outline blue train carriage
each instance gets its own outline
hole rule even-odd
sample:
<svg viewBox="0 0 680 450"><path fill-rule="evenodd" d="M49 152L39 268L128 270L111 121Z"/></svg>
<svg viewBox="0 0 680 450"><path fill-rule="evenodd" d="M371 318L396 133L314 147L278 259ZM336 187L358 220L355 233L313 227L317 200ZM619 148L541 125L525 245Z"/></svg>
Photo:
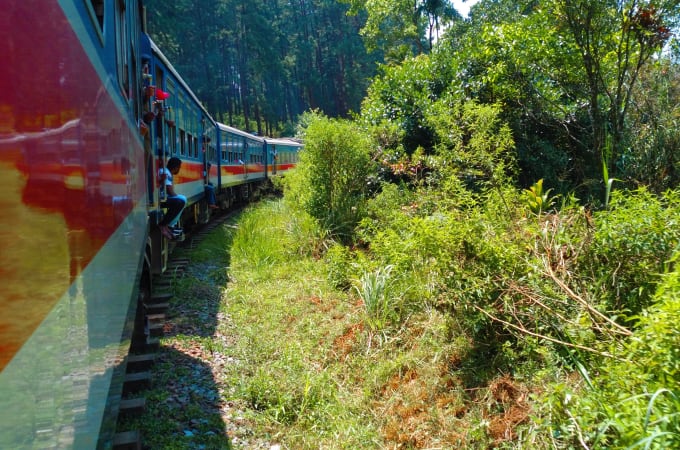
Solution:
<svg viewBox="0 0 680 450"><path fill-rule="evenodd" d="M299 158L299 153L303 147L302 142L291 138L266 138L266 156L267 160L266 164L268 177L281 176L295 168Z"/></svg>
<svg viewBox="0 0 680 450"><path fill-rule="evenodd" d="M216 138L216 124L193 92L152 40L145 33L142 37L143 47L142 62L145 84L143 88L144 96L143 110L144 124L149 128L145 140L150 162L149 172L156 175L156 181L150 188L150 208L154 223L158 224L163 215L165 194L163 181L157 175L171 157L179 157L182 161L181 171L173 177L175 191L188 199L180 221L180 227L190 227L195 224L208 222L210 211L206 199L205 188L210 178L209 172L213 170L211 160L217 162L215 146ZM164 271L167 260L167 250L159 253L161 259L153 262L154 272ZM153 244L166 247L169 243L162 236L157 227L152 229Z"/></svg>
<svg viewBox="0 0 680 450"><path fill-rule="evenodd" d="M251 134L218 122L217 127L217 154L219 169L215 174L217 178L212 180L216 182L218 202L226 208L237 202L245 200L251 197L263 183L266 179L265 141L262 137Z"/></svg>
<svg viewBox="0 0 680 450"><path fill-rule="evenodd" d="M0 176L5 184L0 242L4 258L0 291L0 449L73 448L111 448L138 292L138 272L144 258L147 221L147 199L143 142L139 135L140 101L140 60L141 4L136 0L5 0L0 11L0 54L4 57L0 69Z"/></svg>

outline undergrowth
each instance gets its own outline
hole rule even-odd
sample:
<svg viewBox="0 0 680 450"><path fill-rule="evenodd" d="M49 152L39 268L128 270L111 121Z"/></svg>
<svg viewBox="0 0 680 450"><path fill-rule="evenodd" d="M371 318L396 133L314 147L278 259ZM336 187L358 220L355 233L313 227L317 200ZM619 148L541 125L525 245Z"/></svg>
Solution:
<svg viewBox="0 0 680 450"><path fill-rule="evenodd" d="M672 257L680 231L674 194L653 198L643 191L614 195L609 210L589 211L572 198L561 199L559 210L532 210L521 193L508 189L471 194L451 184L446 198L431 190L414 193L389 186L367 204L357 243L349 246L332 240L311 218L284 200L267 200L245 211L234 224L225 226L196 251L198 268L189 279L178 279L174 286L182 300L170 346L175 350L212 363L212 379L197 365L176 364L161 382L177 387L181 395L157 394L159 402L208 407L230 405L240 415L222 417L227 430L231 421L246 422L254 437L292 449L472 448L670 448L678 445L679 390L678 277ZM204 442L205 448L215 448L215 417L185 427L186 415L176 416L171 427L158 419L168 412L156 410L150 426L175 436L175 442ZM214 383L215 400L190 387L190 378ZM624 227L626 214L636 214L636 220ZM202 305L202 312L189 311L195 301ZM244 441L232 431L235 448Z"/></svg>

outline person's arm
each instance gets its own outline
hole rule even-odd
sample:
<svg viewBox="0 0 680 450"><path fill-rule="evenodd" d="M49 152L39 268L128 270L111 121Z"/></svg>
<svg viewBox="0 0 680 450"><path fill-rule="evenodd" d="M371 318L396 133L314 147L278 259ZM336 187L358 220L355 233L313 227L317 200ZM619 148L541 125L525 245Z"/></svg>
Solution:
<svg viewBox="0 0 680 450"><path fill-rule="evenodd" d="M176 196L175 189L174 191L174 186L171 184L167 184L166 187L166 192L168 196Z"/></svg>

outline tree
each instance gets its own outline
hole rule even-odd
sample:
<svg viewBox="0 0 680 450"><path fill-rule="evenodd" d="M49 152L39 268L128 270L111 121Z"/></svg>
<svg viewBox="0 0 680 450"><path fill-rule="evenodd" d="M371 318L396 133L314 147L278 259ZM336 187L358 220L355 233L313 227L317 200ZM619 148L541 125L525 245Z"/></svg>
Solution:
<svg viewBox="0 0 680 450"><path fill-rule="evenodd" d="M355 14L360 11L365 11L367 15L367 22L361 30L368 50L383 49L389 61L398 62L409 56L430 52L442 29L454 20L462 19L448 0L338 0L351 5L350 13Z"/></svg>
<svg viewBox="0 0 680 450"><path fill-rule="evenodd" d="M147 0L149 27L153 38L212 115L225 123L263 134L276 134L285 127L292 129L291 124L306 110L317 108L332 116L347 116L358 109L370 79L375 73L377 61L382 60L382 52L368 53L358 33L366 17L365 13L350 17L346 13L349 7L334 0L259 0L255 1L233 0L180 0L173 3Z"/></svg>
<svg viewBox="0 0 680 450"><path fill-rule="evenodd" d="M451 89L464 98L474 98L486 103L504 104L504 114L514 131L524 184L528 185L540 178L553 182L568 181L571 186L586 186L588 181L600 178L602 160L610 163L609 173L620 177L621 158L629 142L630 124L628 119L634 87L642 72L651 69L650 62L669 36L669 27L678 21L678 0L661 2L652 7L649 2L629 0L624 2L565 0L554 2L530 0L520 2L503 0L483 0L472 8L470 21L452 28L433 54L452 84Z"/></svg>
<svg viewBox="0 0 680 450"><path fill-rule="evenodd" d="M362 105L362 120L370 126L376 126L388 123L396 124L403 132L403 136L399 143L399 149L390 149L395 159L401 158L398 151L402 150L408 155L412 155L420 146L427 151L432 150L433 142L433 132L424 120L425 112L436 96L432 89L435 84L433 80L437 75L432 73L432 67L429 55L421 55L404 60L400 65L388 66L383 66L381 74L375 78Z"/></svg>
<svg viewBox="0 0 680 450"><path fill-rule="evenodd" d="M573 42L580 56L588 92L588 100L592 140L592 152L606 163L614 161L622 154L626 121L634 87L641 72L654 53L659 50L671 35L670 24L677 22L679 1L675 0L654 2L637 0L617 1L562 0L550 3L555 9L549 7L545 10L556 13L556 29Z"/></svg>

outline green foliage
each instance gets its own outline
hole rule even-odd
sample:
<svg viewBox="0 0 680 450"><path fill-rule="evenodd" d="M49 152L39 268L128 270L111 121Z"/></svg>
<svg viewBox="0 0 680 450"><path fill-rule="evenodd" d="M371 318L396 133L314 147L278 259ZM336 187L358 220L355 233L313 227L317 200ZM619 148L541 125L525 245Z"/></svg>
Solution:
<svg viewBox="0 0 680 450"><path fill-rule="evenodd" d="M258 218L254 228L259 229L266 240L284 243L266 248L272 252L266 260L278 262L274 267L253 264L246 252L233 253L229 284L225 285L219 316L223 318L214 340L230 343L224 353L234 359L233 363L222 364L216 374L225 388L223 398L238 408L242 423L238 430L245 429L256 436L258 442L268 439L287 448L377 448L380 437L369 410L364 408L360 384L355 378L352 358L341 359L341 349L334 346L335 339L343 336L344 329L357 323L353 302L345 301L346 295L334 292L326 282L324 260L315 255L297 251L297 244L316 241L318 235L310 228L300 228L308 231L307 236L299 232L291 233L296 227L293 223L307 221L299 208L291 208L288 200L259 204L246 213L248 221ZM236 232L234 244L246 249L260 241L239 242L241 238L249 238L252 234ZM237 228L243 228L240 219Z"/></svg>
<svg viewBox="0 0 680 450"><path fill-rule="evenodd" d="M380 230L395 227L399 221L404 219L405 212L417 208L423 198L408 189L403 185L399 185L388 183L384 183L381 187L381 191L373 197L367 203L367 217L361 223L363 230L363 237L370 240L368 233L371 234Z"/></svg>
<svg viewBox="0 0 680 450"><path fill-rule="evenodd" d="M549 195L552 189L543 190L543 179L539 179L535 184L528 189L524 190L527 206L528 204L530 210L535 214L539 215L544 212L550 209L554 204L556 197L550 197Z"/></svg>
<svg viewBox="0 0 680 450"><path fill-rule="evenodd" d="M581 73L578 69L578 57L569 41L560 36L548 11L542 9L539 2L479 2L473 9L471 22L454 33L448 34L432 57L452 97L462 100L475 100L481 103L500 105L503 119L510 126L516 145L518 163L522 170L520 181L526 186L541 178L549 180L553 186L562 190L569 189L575 165L582 175L583 131L584 127L582 110Z"/></svg>
<svg viewBox="0 0 680 450"><path fill-rule="evenodd" d="M357 293L363 302L365 313L365 322L372 331L377 332L384 331L392 322L396 316L394 304L396 297L392 291L391 274L393 266L386 266L375 271L364 273L360 279L355 281L354 287Z"/></svg>
<svg viewBox="0 0 680 450"><path fill-rule="evenodd" d="M327 404L332 402L334 393L327 388L331 385L330 374L324 371L310 370L303 356L305 352L302 348L286 348L273 362L266 367L261 368L249 378L244 387L244 395L253 409L263 412L269 416L272 421L284 424L289 426L298 421L314 422L323 416L315 418L314 414L323 411Z"/></svg>
<svg viewBox="0 0 680 450"><path fill-rule="evenodd" d="M592 242L580 258L580 267L593 277L592 294L601 299L602 307L616 314L634 315L649 306L661 273L665 272L672 254L680 242L680 214L678 193L669 192L659 197L642 188L631 193L613 192L609 210L596 212L593 217L595 224L595 231Z"/></svg>
<svg viewBox="0 0 680 450"><path fill-rule="evenodd" d="M475 316L473 305L487 305L497 297L505 276L510 277L519 276L524 271L521 267L522 242L512 243L513 232L505 210L508 201L516 202L510 192L504 193L505 202L497 192L478 197L476 205L467 190L449 190L450 196L433 196L423 192L412 203L407 195L402 196L394 188L387 189L370 204L369 211L377 211L362 223L361 236L370 243L371 256L379 266L394 266L393 272L401 275L398 282L402 298L400 312L401 318L436 305L443 308L462 308ZM469 327L484 326L481 321Z"/></svg>
<svg viewBox="0 0 680 450"><path fill-rule="evenodd" d="M674 173L673 162L646 129L665 113L673 110L672 104L655 115L638 115L635 108L655 101L632 96L638 79L650 70L655 71L651 56L667 36L664 31L678 20L677 0L650 3L629 1L614 4L573 0L556 2L479 2L473 9L470 23L457 27L447 35L433 56L443 80L456 97L503 105L503 115L512 129L517 146L518 162L523 172L520 179L525 186L542 177L563 193L577 188L585 193L582 198L600 197L598 190L594 196L590 191L592 181L600 179L599 166L607 133L612 136L611 177L621 177L628 169L640 176L645 172L635 162L640 160L662 165L653 173L645 173L646 180L667 178ZM673 127L657 130L671 139L664 138L664 142L673 146ZM630 129L629 116L634 113L641 129ZM661 90L660 103L666 102ZM641 20L648 29L640 29ZM647 137L639 140L642 131ZM630 141L638 143L630 148Z"/></svg>
<svg viewBox="0 0 680 450"><path fill-rule="evenodd" d="M399 141L384 149L390 157L398 158L399 143L409 156L419 147L431 149L433 143L432 131L425 121L425 112L429 106L435 94L433 90L436 86L437 75L433 73L429 56L423 55L414 58L408 58L400 66L383 66L381 75L375 78L369 88L368 94L362 103L361 120L373 126L389 126L386 124L396 124L401 133Z"/></svg>
<svg viewBox="0 0 680 450"><path fill-rule="evenodd" d="M348 247L335 242L334 244L329 247L324 256L327 268L327 277L330 284L338 289L346 290L351 286L352 256Z"/></svg>
<svg viewBox="0 0 680 450"><path fill-rule="evenodd" d="M309 108L319 108L332 116L346 116L352 111L358 110L371 78L376 74L376 65L383 60L382 48L369 54L359 33L365 21L366 13L347 19L348 6L334 0L290 2L281 0L270 1L216 0L178 0L171 2L159 0L148 0L143 3L146 7L150 34L207 109L216 119L229 125L268 136L288 135L289 123Z"/></svg>
<svg viewBox="0 0 680 450"><path fill-rule="evenodd" d="M318 253L325 236L314 221L308 216L304 214L297 214L287 218L287 207L281 202L277 201L267 201L255 208L249 208L241 215L238 227L234 234L231 255L236 258L254 267L263 269L272 268L290 256L298 254L303 255L310 255ZM281 238L271 239L271 234L277 230L281 231ZM266 222L266 227L261 225Z"/></svg>
<svg viewBox="0 0 680 450"><path fill-rule="evenodd" d="M516 167L512 134L510 129L500 116L501 108L497 105L486 105L471 101L461 103L451 96L446 96L440 100L432 104L427 113L427 122L433 129L437 138L436 148L442 165L438 170L463 179L479 188L486 186L497 188L512 181L516 173Z"/></svg>
<svg viewBox="0 0 680 450"><path fill-rule="evenodd" d="M580 442L593 447L663 449L680 447L680 338L677 328L680 318L680 271L676 270L665 276L654 297L653 305L640 316L637 332L622 347L615 350L616 359L609 360L599 369L600 375L592 381L592 388L573 395L566 393L562 403L553 405L562 421L560 431L566 435L561 440L574 443Z"/></svg>
<svg viewBox="0 0 680 450"><path fill-rule="evenodd" d="M381 48L385 51L388 60L398 62L410 56L431 50L433 43L446 26L453 21L460 18L457 12L447 1L377 0L368 1L364 0L341 0L341 3L347 3L351 5L350 13L355 14L360 11L366 11L367 19L360 32L369 50Z"/></svg>
<svg viewBox="0 0 680 450"><path fill-rule="evenodd" d="M297 170L289 185L287 195L320 223L322 227L338 238L347 241L352 239L354 227L364 214L368 177L375 171L370 159L370 145L372 140L349 121L331 119L319 114L313 114L304 133L305 149L301 154Z"/></svg>
<svg viewBox="0 0 680 450"><path fill-rule="evenodd" d="M621 181L609 177L609 172L607 159L603 157L602 163L603 181L605 185L605 189L604 206L606 210L609 206L609 202L610 202L613 185L614 181Z"/></svg>
<svg viewBox="0 0 680 450"><path fill-rule="evenodd" d="M635 83L641 73L648 65L649 61L671 35L669 26L677 17L678 0L654 2L631 0L611 4L604 2L589 2L581 0L562 0L554 3L552 12L557 21L555 25L562 37L572 43L581 58L580 68L587 90L588 111L590 120L592 150L595 156L618 161L622 154L625 143L623 138ZM607 136L612 138L611 149L605 148ZM611 151L610 158L604 153Z"/></svg>
<svg viewBox="0 0 680 450"><path fill-rule="evenodd" d="M631 112L631 124L627 134L629 144L622 157L619 169L621 178L645 185L652 191L659 193L677 186L680 181L680 163L676 156L680 150L680 104L677 100L680 96L680 67L667 61L658 61L649 72L642 73L634 93L634 103L636 107Z"/></svg>

